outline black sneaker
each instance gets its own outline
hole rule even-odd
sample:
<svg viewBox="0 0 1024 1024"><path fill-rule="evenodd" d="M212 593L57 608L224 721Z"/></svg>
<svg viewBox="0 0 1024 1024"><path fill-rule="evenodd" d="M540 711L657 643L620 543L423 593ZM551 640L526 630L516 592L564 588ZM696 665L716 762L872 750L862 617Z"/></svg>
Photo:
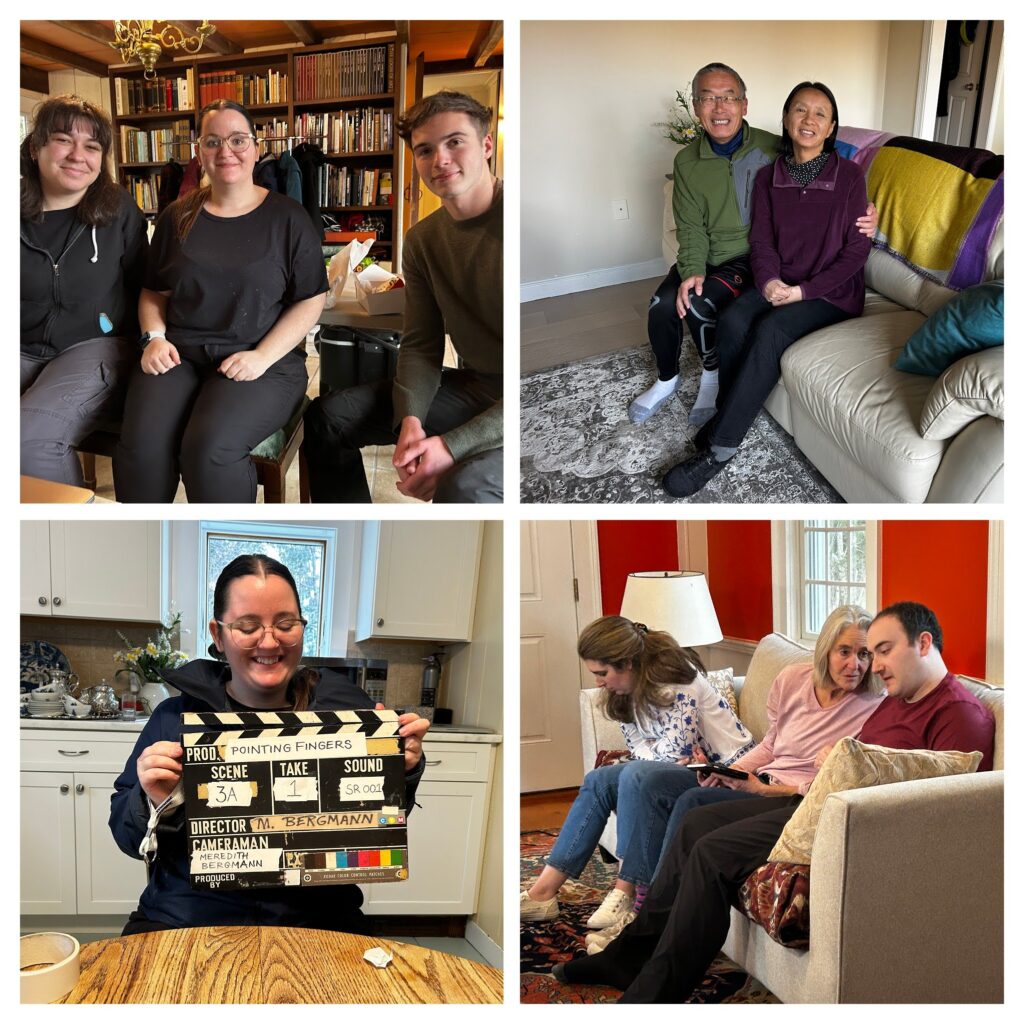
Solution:
<svg viewBox="0 0 1024 1024"><path fill-rule="evenodd" d="M709 421L701 426L692 439L692 443L694 447L695 451L699 453L705 451L710 447L711 421Z"/></svg>
<svg viewBox="0 0 1024 1024"><path fill-rule="evenodd" d="M718 462L711 450L705 450L674 466L666 475L663 481L664 490L672 497L688 497L697 493L712 479L725 468L726 462Z"/></svg>

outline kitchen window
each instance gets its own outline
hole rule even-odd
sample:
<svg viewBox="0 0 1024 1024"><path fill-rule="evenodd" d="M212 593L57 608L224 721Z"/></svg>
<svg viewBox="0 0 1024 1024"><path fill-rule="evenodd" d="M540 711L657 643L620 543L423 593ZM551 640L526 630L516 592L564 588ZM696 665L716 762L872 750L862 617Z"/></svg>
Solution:
<svg viewBox="0 0 1024 1024"><path fill-rule="evenodd" d="M200 521L199 596L199 657L204 656L211 639L207 625L213 616L213 598L216 581L222 569L240 554L265 554L289 567L297 585L303 615L308 621L304 636L303 653L306 657L330 655L337 535L336 529L310 526L295 526L261 523L250 524L226 521Z"/></svg>

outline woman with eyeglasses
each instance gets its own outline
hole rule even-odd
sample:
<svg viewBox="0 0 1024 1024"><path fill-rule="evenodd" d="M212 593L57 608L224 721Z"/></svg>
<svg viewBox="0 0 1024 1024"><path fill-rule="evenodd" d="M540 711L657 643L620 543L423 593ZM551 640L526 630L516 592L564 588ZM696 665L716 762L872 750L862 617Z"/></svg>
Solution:
<svg viewBox="0 0 1024 1024"><path fill-rule="evenodd" d="M301 664L304 627L296 584L287 566L262 554L237 556L219 575L214 592L210 653L215 660L196 659L179 669L164 671L164 679L182 693L160 703L147 723L121 776L116 780L109 824L119 847L130 856L149 860L149 881L122 934L181 927L259 924L318 928L363 933L361 892L356 885L297 887L285 889L199 890L190 887L181 777L182 758L180 714L188 712L340 710L375 707L369 697L335 670L306 668ZM421 741L430 724L411 712L399 716L401 735L405 738L406 812L410 812L424 767Z"/></svg>
<svg viewBox="0 0 1024 1024"><path fill-rule="evenodd" d="M298 409L308 385L303 347L305 336L321 314L328 286L319 238L307 214L295 200L255 185L252 172L259 155L254 122L243 106L223 98L208 105L199 115L198 153L208 184L173 203L158 219L139 305L141 358L129 388L120 443L114 457L115 496L121 502L172 502L181 479L190 502L255 502L257 483L249 452L286 423Z"/></svg>
<svg viewBox="0 0 1024 1024"><path fill-rule="evenodd" d="M76 95L59 95L46 100L35 110L33 128L21 145L20 224L21 410L21 473L77 487L84 481L75 445L107 422L120 422L128 379L136 362L137 310L148 241L145 220L130 195L112 179L108 160L112 144L112 124L103 110Z"/></svg>

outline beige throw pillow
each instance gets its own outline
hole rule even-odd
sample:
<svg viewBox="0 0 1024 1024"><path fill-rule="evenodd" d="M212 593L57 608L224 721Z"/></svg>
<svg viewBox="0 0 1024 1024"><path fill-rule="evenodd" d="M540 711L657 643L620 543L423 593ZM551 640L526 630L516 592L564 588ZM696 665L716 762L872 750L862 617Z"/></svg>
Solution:
<svg viewBox="0 0 1024 1024"><path fill-rule="evenodd" d="M739 718L739 711L737 699L733 686L733 668L728 668L710 671L706 672L706 678L711 686L729 705L734 714Z"/></svg>
<svg viewBox="0 0 1024 1024"><path fill-rule="evenodd" d="M825 800L832 793L892 783L975 772L983 756L980 752L966 753L954 751L900 750L862 743L850 736L837 742L769 855L768 861L810 864L815 832Z"/></svg>

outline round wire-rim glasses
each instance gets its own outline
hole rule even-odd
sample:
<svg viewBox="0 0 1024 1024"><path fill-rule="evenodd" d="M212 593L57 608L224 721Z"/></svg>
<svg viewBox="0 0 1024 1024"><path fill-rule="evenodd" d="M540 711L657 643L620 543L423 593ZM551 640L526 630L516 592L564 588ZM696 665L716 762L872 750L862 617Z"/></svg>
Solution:
<svg viewBox="0 0 1024 1024"><path fill-rule="evenodd" d="M300 617L280 620L270 625L266 625L245 619L231 623L215 620L220 626L230 631L235 643L243 649L253 649L261 644L266 632L270 630L279 644L286 647L294 647L301 642L308 621Z"/></svg>

